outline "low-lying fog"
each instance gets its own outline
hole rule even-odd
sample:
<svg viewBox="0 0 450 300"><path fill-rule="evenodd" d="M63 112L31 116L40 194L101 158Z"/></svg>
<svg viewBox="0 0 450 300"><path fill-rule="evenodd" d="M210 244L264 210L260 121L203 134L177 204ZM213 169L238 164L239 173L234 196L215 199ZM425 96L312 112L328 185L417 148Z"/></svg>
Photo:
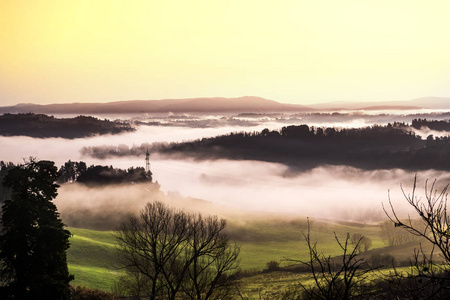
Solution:
<svg viewBox="0 0 450 300"><path fill-rule="evenodd" d="M294 216L306 216L371 223L387 219L382 210L381 203L388 204L388 190L390 190L391 199L398 210L405 214L409 212L399 184L403 184L406 194L410 193L415 174L401 170L364 171L346 166L324 166L300 174L291 174L286 166L277 164L251 161L235 161L223 160L202 162L187 160L173 160L153 159L151 168L155 178L161 186L161 191L172 197L185 196L211 201L215 207L207 206L211 213L221 214L219 207L225 211L222 215L230 217L230 212L269 212ZM61 188L57 203L63 213L65 208L70 209L84 207L107 211L113 210L119 212L141 209L147 201L159 200L163 196L153 193L144 186L120 186L113 188L90 188L68 185ZM418 195L423 196L424 179L439 178L439 186L450 181L450 174L445 172L427 171L419 173ZM109 160L102 163L125 167L129 162L125 160ZM200 206L194 208L205 212Z"/></svg>
<svg viewBox="0 0 450 300"><path fill-rule="evenodd" d="M403 184L407 193L411 193L411 187L415 173L397 170L364 171L344 166L324 166L302 173L291 173L288 167L278 164L264 162L219 160L215 161L171 160L152 155L150 160L153 179L159 183L161 191L175 199L179 196L198 198L212 202L215 206L207 205L203 212L220 213L220 209L241 214L245 211L280 213L284 214L346 220L370 223L386 219L381 206L382 201L387 205L389 189L393 203L404 211L407 207L399 185ZM25 137L0 137L1 160L17 163L30 156L54 161L58 167L68 160L77 161L82 160L89 164L111 165L117 168L145 166L144 157L134 157L99 160L88 157L81 157L80 148L87 146L110 145L139 145L143 143L182 141L214 136L235 131L259 131L265 128L278 129L285 125L274 119L262 121L252 121L251 125L230 125L210 127L152 126L147 125L139 126L136 132L119 135L111 135L69 140L57 138L41 139ZM107 212L109 215L142 208L147 201L157 200L163 195L150 191L143 185L90 188L75 184L61 186L56 202L63 216L74 209L85 214L94 211ZM450 174L445 172L427 171L417 174L420 181L418 185L419 195L423 196L424 179L439 179L440 186L450 181ZM372 125L368 120L362 117L338 123L338 127L356 127ZM324 120L314 122L296 122L288 124L304 124L319 126L332 126L331 122Z"/></svg>

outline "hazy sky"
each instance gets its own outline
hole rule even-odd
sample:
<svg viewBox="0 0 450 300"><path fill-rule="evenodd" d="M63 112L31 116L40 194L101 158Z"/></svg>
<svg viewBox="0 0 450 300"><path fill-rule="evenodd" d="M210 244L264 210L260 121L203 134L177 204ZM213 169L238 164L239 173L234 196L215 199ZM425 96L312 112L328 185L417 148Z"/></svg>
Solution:
<svg viewBox="0 0 450 300"><path fill-rule="evenodd" d="M450 1L342 0L317 1L283 0L141 0L125 1L103 0L0 0L0 105L7 105L23 102L44 103L67 102L99 102L134 99L153 99L222 96L227 97L254 95L279 101L303 104L340 100L407 100L424 96L450 96Z"/></svg>

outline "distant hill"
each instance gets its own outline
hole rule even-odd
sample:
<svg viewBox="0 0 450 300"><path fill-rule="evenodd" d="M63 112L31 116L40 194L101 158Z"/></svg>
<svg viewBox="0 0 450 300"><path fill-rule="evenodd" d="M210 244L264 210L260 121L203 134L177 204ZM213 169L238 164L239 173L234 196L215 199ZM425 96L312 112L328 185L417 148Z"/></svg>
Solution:
<svg viewBox="0 0 450 300"><path fill-rule="evenodd" d="M420 98L409 101L410 105L420 106L425 108L440 109L450 109L450 98L448 97L422 97L424 98Z"/></svg>
<svg viewBox="0 0 450 300"><path fill-rule="evenodd" d="M415 106L400 106L388 105L385 105L381 106L376 106L362 107L359 109L364 110L404 110L412 110L423 109L423 107Z"/></svg>
<svg viewBox="0 0 450 300"><path fill-rule="evenodd" d="M258 97L246 96L237 98L220 98L222 97L206 98L176 99L154 100L136 100L122 101L103 103L72 103L43 105L31 104L20 104L13 106L0 107L0 113L26 113L31 112L35 113L58 114L66 114L64 113L77 114L126 113L154 113L175 112L179 113L186 112L295 112L310 111L311 109L305 106L290 104L285 104Z"/></svg>
<svg viewBox="0 0 450 300"><path fill-rule="evenodd" d="M286 112L304 112L338 110L410 110L426 108L431 109L450 109L450 98L438 97L428 97L405 101L342 102L333 102L313 104L307 106L282 103L255 96L243 96L245 97L231 98L216 97L206 98L172 99L154 100L131 100L101 103L71 103L40 105L36 104L22 104L0 107L0 113L26 113L30 112L34 113L51 114L108 114L131 113L165 113L169 112L180 113L224 113L228 112L237 113L263 113Z"/></svg>
<svg viewBox="0 0 450 300"><path fill-rule="evenodd" d="M404 101L384 101L362 102L333 102L314 104L308 106L317 110L337 110L341 109L345 110L349 109L354 110L385 110L394 109L398 110L417 109L425 108L432 109L450 109L450 98L442 97L425 97L412 100Z"/></svg>

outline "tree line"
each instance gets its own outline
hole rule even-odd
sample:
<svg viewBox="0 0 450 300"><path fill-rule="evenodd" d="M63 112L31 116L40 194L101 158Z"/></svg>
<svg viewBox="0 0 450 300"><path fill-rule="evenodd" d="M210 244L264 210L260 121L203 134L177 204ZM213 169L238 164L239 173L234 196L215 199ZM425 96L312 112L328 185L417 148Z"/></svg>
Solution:
<svg viewBox="0 0 450 300"><path fill-rule="evenodd" d="M450 122L446 120L428 120L425 118L419 118L417 119L413 119L412 122L411 126L416 129L421 129L422 127L426 127L432 130L439 131L450 131Z"/></svg>
<svg viewBox="0 0 450 300"><path fill-rule="evenodd" d="M60 184L77 182L89 185L119 184L122 183L137 183L152 182L152 171L147 171L142 167L131 167L127 169L114 168L113 166L92 165L88 167L84 161L73 161L69 160L62 165L58 170L58 177L57 182ZM15 168L17 165L11 162L0 161L0 182L10 169ZM0 191L4 191L4 187L0 190Z"/></svg>
<svg viewBox="0 0 450 300"><path fill-rule="evenodd" d="M92 165L87 167L86 163L82 161L78 162L70 160L61 166L58 172L59 174L58 182L61 183L77 182L89 185L102 185L109 184L132 183L137 183L152 182L152 171L147 171L142 167L131 167L127 169L114 168L113 166Z"/></svg>
<svg viewBox="0 0 450 300"><path fill-rule="evenodd" d="M91 116L85 116L81 115L73 118L57 118L43 114L28 113L22 114L10 114L8 113L0 116L0 135L9 136L27 136L40 138L57 137L68 138L70 139L87 137L95 135L110 134L117 134L125 132L136 131L132 126L126 123L117 121L111 121L106 119L102 120Z"/></svg>
<svg viewBox="0 0 450 300"><path fill-rule="evenodd" d="M373 125L369 127L348 129L312 127L305 125L287 126L279 130L273 130L265 129L259 132L235 132L215 137L199 139L194 141L164 144L158 143L129 147L124 145L116 146L105 146L83 147L82 154L97 158L103 158L114 156L143 155L147 150L169 156L180 157L193 157L200 160L209 159L257 160L270 162L283 163L294 169L304 170L327 164L332 165L346 165L369 170L399 168L409 170L422 170L427 169L450 170L450 137L430 137L425 140L415 134L406 123L397 122L384 126Z"/></svg>

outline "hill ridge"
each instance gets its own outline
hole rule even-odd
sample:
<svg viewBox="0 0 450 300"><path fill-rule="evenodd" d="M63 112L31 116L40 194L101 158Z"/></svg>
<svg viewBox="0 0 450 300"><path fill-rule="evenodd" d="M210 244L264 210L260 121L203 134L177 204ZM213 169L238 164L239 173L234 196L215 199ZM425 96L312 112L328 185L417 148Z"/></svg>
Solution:
<svg viewBox="0 0 450 300"><path fill-rule="evenodd" d="M41 113L79 113L83 114L90 113L152 113L175 112L231 112L254 111L258 112L279 111L287 111L298 112L312 110L302 105L280 103L276 101L254 96L244 96L235 98L215 97L209 97L178 99L146 100L125 100L102 103L97 102L89 103L79 103L81 102L42 105L36 104L19 104L11 106L0 107L0 113L24 113L28 112Z"/></svg>

